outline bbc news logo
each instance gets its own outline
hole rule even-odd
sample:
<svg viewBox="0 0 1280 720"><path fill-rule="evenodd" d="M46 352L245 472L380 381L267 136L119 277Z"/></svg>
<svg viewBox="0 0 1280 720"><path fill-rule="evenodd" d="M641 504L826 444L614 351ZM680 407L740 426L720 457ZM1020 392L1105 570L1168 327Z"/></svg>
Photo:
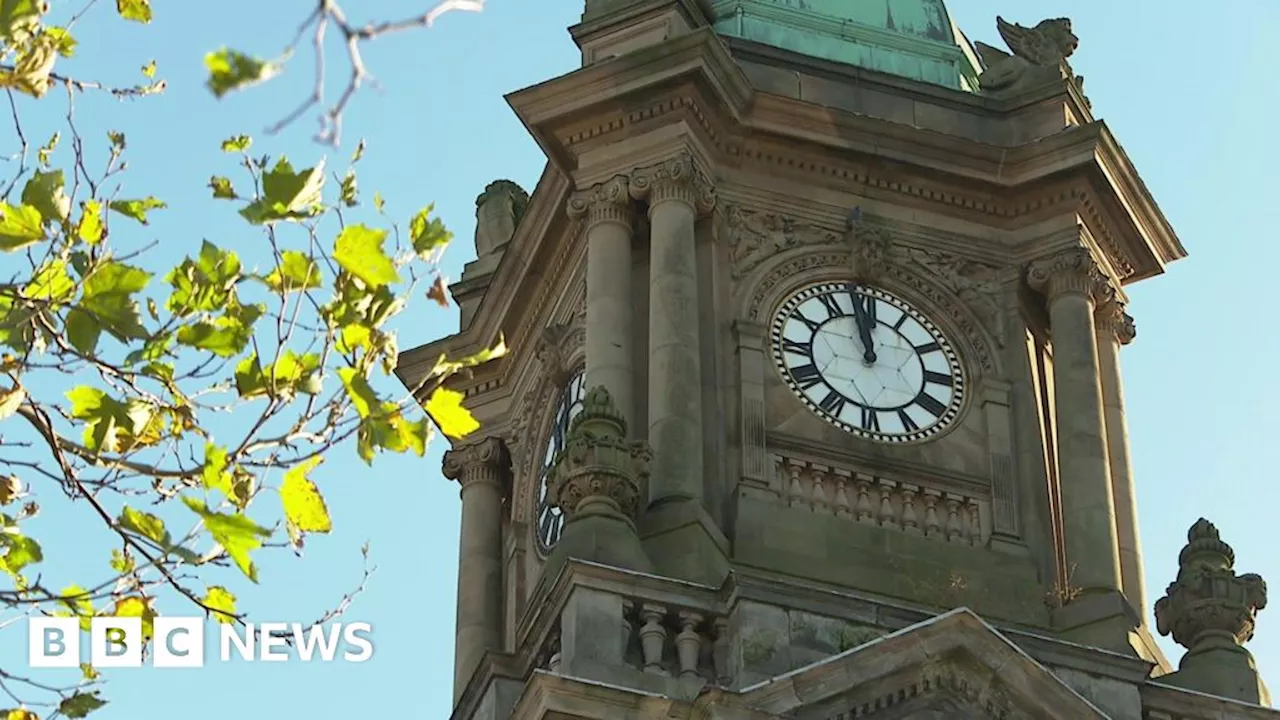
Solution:
<svg viewBox="0 0 1280 720"><path fill-rule="evenodd" d="M244 625L218 624L217 647L219 661L230 662L234 655L245 661L270 662L313 661L363 662L372 658L371 626L366 623L311 625L296 623L248 623ZM168 668L203 668L206 660L206 619L198 617L157 617L153 619L151 666ZM88 663L97 668L143 667L143 627L141 618L107 616L90 619ZM78 668L84 660L81 649L82 630L79 618L29 618L28 631L28 664L34 668Z"/></svg>

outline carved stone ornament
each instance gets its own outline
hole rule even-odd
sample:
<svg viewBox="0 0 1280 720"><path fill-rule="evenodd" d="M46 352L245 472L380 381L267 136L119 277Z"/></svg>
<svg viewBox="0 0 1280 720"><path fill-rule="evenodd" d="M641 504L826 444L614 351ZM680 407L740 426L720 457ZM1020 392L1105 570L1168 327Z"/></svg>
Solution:
<svg viewBox="0 0 1280 720"><path fill-rule="evenodd" d="M1076 247L1064 250L1045 258L1032 262L1027 268L1027 282L1032 289L1044 295L1050 302L1065 294L1083 294L1102 305L1114 298L1114 291L1107 277L1099 267L1092 254L1086 247Z"/></svg>
<svg viewBox="0 0 1280 720"><path fill-rule="evenodd" d="M503 487L502 476L508 465L509 458L504 442L498 437L491 437L455 446L443 454L442 470L446 478L459 482L464 488L475 483L491 483Z"/></svg>
<svg viewBox="0 0 1280 720"><path fill-rule="evenodd" d="M890 234L887 230L861 221L861 212L856 209L851 217L846 232L846 239L850 246L853 276L856 281L871 283L883 275L894 255Z"/></svg>
<svg viewBox="0 0 1280 720"><path fill-rule="evenodd" d="M1112 299L1104 303L1100 304L1095 314L1096 326L1099 332L1108 335L1114 336L1119 344L1128 346L1136 337L1136 326L1133 318L1125 310L1125 305L1117 299Z"/></svg>
<svg viewBox="0 0 1280 720"><path fill-rule="evenodd" d="M1267 591L1265 581L1258 574L1237 575L1234 570L1234 550L1220 539L1218 531L1212 523L1202 518L1189 529L1188 542L1179 555L1180 569L1176 580L1168 586L1165 596L1157 601L1154 607L1158 633L1172 636L1174 641L1193 652L1211 646L1239 646L1251 639L1255 629L1256 613L1266 607Z"/></svg>
<svg viewBox="0 0 1280 720"><path fill-rule="evenodd" d="M983 90L995 92L1015 91L1049 81L1074 76L1066 60L1078 49L1079 40L1072 30L1071 20L1064 18L1046 19L1030 29L997 16L997 29L1012 54L980 42L975 43L975 47L986 68L979 78L979 84Z"/></svg>
<svg viewBox="0 0 1280 720"><path fill-rule="evenodd" d="M585 218L587 229L604 222L615 222L631 228L633 220L632 206L633 202L630 194L628 177L619 175L609 180L573 194L568 201L567 210L569 217L574 219Z"/></svg>
<svg viewBox="0 0 1280 720"><path fill-rule="evenodd" d="M569 377L574 369L573 364L573 355L581 347L585 327L584 318L575 317L571 322L547 326L538 338L535 348L535 356L541 367L544 376L554 385L562 385Z"/></svg>
<svg viewBox="0 0 1280 720"><path fill-rule="evenodd" d="M681 153L674 157L650 167L635 170L630 177L629 190L632 196L638 200L648 202L651 207L668 200L675 200L687 203L699 214L711 213L716 203L716 194L713 186L697 168L690 153Z"/></svg>
<svg viewBox="0 0 1280 720"><path fill-rule="evenodd" d="M739 279L776 254L790 249L807 246L839 245L841 238L840 234L826 229L796 222L789 218L775 214L748 210L736 205L729 205L725 214L725 224L730 252L732 278Z"/></svg>
<svg viewBox="0 0 1280 720"><path fill-rule="evenodd" d="M571 425L563 449L555 458L547 480L548 498L565 513L568 522L583 514L599 514L620 515L629 520L633 519L638 508L641 487L647 478L651 452L644 441L626 441L626 423L604 386L598 386L587 393L581 410Z"/></svg>
<svg viewBox="0 0 1280 720"><path fill-rule="evenodd" d="M511 240L529 202L529 194L515 183L509 180L496 180L488 185L476 200L476 219L475 242L477 257L482 257L494 252Z"/></svg>

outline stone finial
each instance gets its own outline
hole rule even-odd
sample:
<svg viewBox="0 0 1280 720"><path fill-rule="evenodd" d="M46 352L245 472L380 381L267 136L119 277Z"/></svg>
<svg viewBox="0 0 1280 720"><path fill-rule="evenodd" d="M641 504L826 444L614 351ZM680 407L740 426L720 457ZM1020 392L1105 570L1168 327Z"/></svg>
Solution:
<svg viewBox="0 0 1280 720"><path fill-rule="evenodd" d="M1175 642L1194 652L1200 645L1226 642L1239 645L1252 639L1257 611L1266 608L1267 594L1265 581L1258 574L1237 575L1234 570L1234 550L1220 539L1218 531L1212 523L1202 518L1193 525L1188 534L1188 542L1179 555L1180 570L1176 581L1168 586L1166 593L1155 605L1157 629L1163 635L1172 635Z"/></svg>
<svg viewBox="0 0 1280 720"><path fill-rule="evenodd" d="M889 261L892 249L890 236L885 229L866 223L860 208L854 208L846 222L846 237L851 253L853 278L865 282L874 281L885 269Z"/></svg>
<svg viewBox="0 0 1280 720"><path fill-rule="evenodd" d="M464 488L473 483L493 483L501 485L501 475L508 462L508 456L505 444L500 438L490 437L479 440L457 445L444 453L442 469L446 478L459 482Z"/></svg>
<svg viewBox="0 0 1280 720"><path fill-rule="evenodd" d="M475 234L475 241L477 257L483 257L498 250L511 240L529 202L529 194L518 185L510 180L500 179L489 184L476 200L476 212L477 222Z"/></svg>
<svg viewBox="0 0 1280 720"><path fill-rule="evenodd" d="M1091 251L1083 247L1074 247L1032 262L1028 267L1026 275L1028 284L1032 289L1045 295L1050 302L1063 295L1070 294L1082 294L1094 300L1108 299L1112 296L1110 282L1093 257Z"/></svg>
<svg viewBox="0 0 1280 720"><path fill-rule="evenodd" d="M629 189L632 196L641 201L648 201L651 206L667 200L678 200L688 204L701 214L711 213L716 203L715 188L697 168L689 152L682 152L674 157L652 166L635 170L630 177Z"/></svg>
<svg viewBox="0 0 1280 720"><path fill-rule="evenodd" d="M1095 315L1098 331L1115 337L1121 345L1129 345L1136 337L1136 326L1133 318L1125 310L1125 305L1118 300L1113 299L1099 305Z"/></svg>
<svg viewBox="0 0 1280 720"><path fill-rule="evenodd" d="M585 218L587 228L606 222L620 223L629 229L633 226L632 200L629 191L629 182L627 176L619 175L609 180L573 194L567 202L567 212L570 218Z"/></svg>
<svg viewBox="0 0 1280 720"><path fill-rule="evenodd" d="M586 394L582 409L572 422L563 449L556 457L547 483L549 497L565 514L570 524L578 515L589 514L619 515L631 521L638 507L642 480L647 476L650 452L643 441L626 442L626 421L604 386L597 386Z"/></svg>
<svg viewBox="0 0 1280 720"><path fill-rule="evenodd" d="M982 90L1005 92L1016 90L1072 75L1066 60L1078 49L1079 39L1073 32L1071 21L1066 18L1047 19L1030 28L997 17L997 29L1012 54L981 42L975 43L975 48L987 69L978 77Z"/></svg>

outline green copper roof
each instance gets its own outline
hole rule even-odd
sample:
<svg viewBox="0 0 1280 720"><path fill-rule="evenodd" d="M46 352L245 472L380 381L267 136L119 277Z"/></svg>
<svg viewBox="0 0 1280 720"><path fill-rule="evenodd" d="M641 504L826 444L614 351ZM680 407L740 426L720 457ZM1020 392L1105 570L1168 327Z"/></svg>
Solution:
<svg viewBox="0 0 1280 720"><path fill-rule="evenodd" d="M977 61L965 38L954 25L942 0L713 0L712 11L716 30L723 35L741 38L813 56L960 90L976 91Z"/></svg>

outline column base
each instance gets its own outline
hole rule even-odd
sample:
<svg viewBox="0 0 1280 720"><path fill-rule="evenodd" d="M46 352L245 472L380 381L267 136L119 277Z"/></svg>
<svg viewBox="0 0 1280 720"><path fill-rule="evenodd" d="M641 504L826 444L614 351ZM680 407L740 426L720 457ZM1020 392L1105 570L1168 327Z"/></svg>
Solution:
<svg viewBox="0 0 1280 720"><path fill-rule="evenodd" d="M1183 658L1177 671L1161 677L1160 681L1177 687L1271 708L1270 694L1250 652L1241 646L1215 646L1200 650L1189 651Z"/></svg>
<svg viewBox="0 0 1280 720"><path fill-rule="evenodd" d="M724 581L729 571L729 541L698 500L692 499L671 499L650 507L641 519L640 534L646 553L653 560L656 572L664 576L717 587Z"/></svg>
<svg viewBox="0 0 1280 720"><path fill-rule="evenodd" d="M1101 590L1088 593L1051 612L1052 625L1062 638L1068 641L1132 656L1138 656L1130 636L1142 625L1140 620L1123 594L1116 590Z"/></svg>

